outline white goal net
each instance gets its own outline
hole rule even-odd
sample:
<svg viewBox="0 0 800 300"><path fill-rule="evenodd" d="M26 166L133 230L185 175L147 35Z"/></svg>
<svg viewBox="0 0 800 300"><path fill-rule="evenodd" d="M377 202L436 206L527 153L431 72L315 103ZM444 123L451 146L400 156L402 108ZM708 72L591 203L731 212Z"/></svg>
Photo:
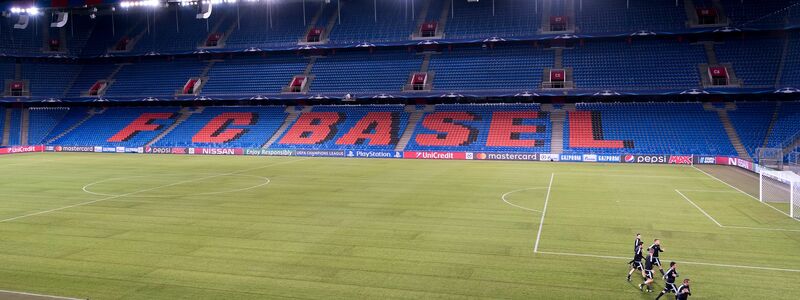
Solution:
<svg viewBox="0 0 800 300"><path fill-rule="evenodd" d="M791 171L781 171L771 170L763 167L759 173L759 198L761 202L780 203L784 203L788 205L788 212L791 217L800 219L800 176Z"/></svg>

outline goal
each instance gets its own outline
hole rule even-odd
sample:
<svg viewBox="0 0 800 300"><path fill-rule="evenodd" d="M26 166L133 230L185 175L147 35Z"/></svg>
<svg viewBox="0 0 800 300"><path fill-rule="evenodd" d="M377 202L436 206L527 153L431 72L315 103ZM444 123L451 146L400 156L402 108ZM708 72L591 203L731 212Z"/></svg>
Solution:
<svg viewBox="0 0 800 300"><path fill-rule="evenodd" d="M780 203L784 203L788 205L789 211L789 215L793 218L800 219L800 175L790 171L777 171L762 167L759 173L759 199L761 202Z"/></svg>

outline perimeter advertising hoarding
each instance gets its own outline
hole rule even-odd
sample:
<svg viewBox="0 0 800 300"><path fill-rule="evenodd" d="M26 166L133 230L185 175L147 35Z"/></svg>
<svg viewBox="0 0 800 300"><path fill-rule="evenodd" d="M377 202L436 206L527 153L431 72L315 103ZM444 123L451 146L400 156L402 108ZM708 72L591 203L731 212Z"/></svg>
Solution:
<svg viewBox="0 0 800 300"><path fill-rule="evenodd" d="M619 155L597 155L597 162L613 163L617 163L621 162L621 156Z"/></svg>
<svg viewBox="0 0 800 300"><path fill-rule="evenodd" d="M0 154L12 154L21 153L38 152L42 152L44 148L44 147L40 145L38 146L21 146L4 148L0 148Z"/></svg>
<svg viewBox="0 0 800 300"><path fill-rule="evenodd" d="M693 164L693 156L689 155L633 155L629 154L623 156L623 162L628 163L660 164L685 164L689 165Z"/></svg>
<svg viewBox="0 0 800 300"><path fill-rule="evenodd" d="M52 151L59 152L93 152L95 151L95 147L93 146L53 146Z"/></svg>
<svg viewBox="0 0 800 300"><path fill-rule="evenodd" d="M272 150L260 148L251 148L249 149L245 149L244 152L245 155L260 156L294 156L294 150L290 150L286 149L282 150Z"/></svg>
<svg viewBox="0 0 800 300"><path fill-rule="evenodd" d="M712 156L695 156L694 159L694 164L716 164L716 157Z"/></svg>
<svg viewBox="0 0 800 300"><path fill-rule="evenodd" d="M341 150L295 150L294 156L317 157L345 157L345 151Z"/></svg>
<svg viewBox="0 0 800 300"><path fill-rule="evenodd" d="M172 154L173 148L165 147L144 147L144 153L153 154Z"/></svg>
<svg viewBox="0 0 800 300"><path fill-rule="evenodd" d="M398 151L368 151L352 150L348 150L345 156L347 157L370 158L403 158L402 152Z"/></svg>
<svg viewBox="0 0 800 300"><path fill-rule="evenodd" d="M539 160L542 161L555 161L555 162L559 161L560 156L558 155L560 154L539 154Z"/></svg>
<svg viewBox="0 0 800 300"><path fill-rule="evenodd" d="M433 159L456 160L463 160L467 159L467 153L463 152L449 152L427 151L407 151L403 153L403 158L408 159Z"/></svg>
<svg viewBox="0 0 800 300"><path fill-rule="evenodd" d="M559 156L559 160L563 162L582 162L583 160L583 156L579 154L562 154Z"/></svg>
<svg viewBox="0 0 800 300"><path fill-rule="evenodd" d="M518 161L539 161L539 154L535 153L504 153L472 152L466 152L466 159L481 160L495 160Z"/></svg>
<svg viewBox="0 0 800 300"><path fill-rule="evenodd" d="M243 155L244 151L240 148L188 148L188 154L207 155Z"/></svg>

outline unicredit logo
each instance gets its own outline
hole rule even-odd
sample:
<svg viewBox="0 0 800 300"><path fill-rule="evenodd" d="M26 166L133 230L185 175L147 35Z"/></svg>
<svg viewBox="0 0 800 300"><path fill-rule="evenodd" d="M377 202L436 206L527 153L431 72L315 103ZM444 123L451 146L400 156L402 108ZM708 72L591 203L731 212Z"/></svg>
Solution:
<svg viewBox="0 0 800 300"><path fill-rule="evenodd" d="M25 147L13 147L8 150L9 153L32 152L36 151L34 146L27 146Z"/></svg>
<svg viewBox="0 0 800 300"><path fill-rule="evenodd" d="M453 153L447 152L416 152L416 156L417 158L428 159L453 159L454 157Z"/></svg>

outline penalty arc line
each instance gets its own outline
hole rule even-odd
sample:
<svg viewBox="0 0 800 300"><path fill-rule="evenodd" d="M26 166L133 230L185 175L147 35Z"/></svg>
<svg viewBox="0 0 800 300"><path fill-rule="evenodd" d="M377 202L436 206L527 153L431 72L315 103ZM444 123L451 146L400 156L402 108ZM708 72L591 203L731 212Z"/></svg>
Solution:
<svg viewBox="0 0 800 300"><path fill-rule="evenodd" d="M521 191L539 189L545 189L545 187L532 187L530 188L526 188L514 190L506 193L501 196L501 199L506 203L514 207L529 211L541 213L541 211L539 210L529 208L514 204L507 200L506 197L507 196L513 193L519 192Z"/></svg>
<svg viewBox="0 0 800 300"><path fill-rule="evenodd" d="M83 206L104 201L125 197L147 192L164 188L197 181L242 173L278 165L303 161L310 158L305 158L303 159L295 160L276 163L258 167L251 168L239 171L209 176L167 184L150 188L127 193L89 201L56 208L27 214L0 220L0 223L12 221L33 216L40 215L63 210L76 207Z"/></svg>
<svg viewBox="0 0 800 300"><path fill-rule="evenodd" d="M551 192L552 185L554 177L554 173L551 173L550 181L547 190L547 192L543 209L537 235L536 241L534 247L534 253L537 253L540 241L543 225L546 213Z"/></svg>
<svg viewBox="0 0 800 300"><path fill-rule="evenodd" d="M738 265L727 264L709 263L700 262L684 261L676 260L677 263L695 265L713 266L720 267L763 270L772 271L795 272L800 273L800 270L796 269L790 269L769 267ZM544 251L540 251L537 253L553 255L570 256L582 257L599 258L611 259L624 260L629 260L631 259L628 257L608 256L600 255L584 254L572 253L552 252Z"/></svg>
<svg viewBox="0 0 800 300"><path fill-rule="evenodd" d="M790 215L771 205L765 202L761 202L761 200L754 196L747 193L736 187L700 169L693 165L692 164L692 168L728 186L741 193L746 195L767 206L770 207L776 211L787 216L796 221L800 222L800 219L796 219L791 217Z"/></svg>
<svg viewBox="0 0 800 300"><path fill-rule="evenodd" d="M700 211L702 213L712 221L718 226L721 227L725 227L721 224L705 211L692 201L686 196L682 193L679 190L675 189L676 192Z"/></svg>

